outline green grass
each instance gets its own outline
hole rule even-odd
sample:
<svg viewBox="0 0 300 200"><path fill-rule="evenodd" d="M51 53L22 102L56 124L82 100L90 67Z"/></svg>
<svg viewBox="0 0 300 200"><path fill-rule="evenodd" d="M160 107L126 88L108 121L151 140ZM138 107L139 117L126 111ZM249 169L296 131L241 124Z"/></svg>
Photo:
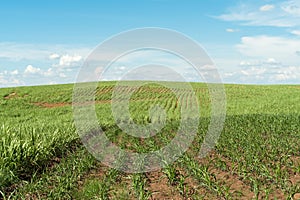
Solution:
<svg viewBox="0 0 300 200"><path fill-rule="evenodd" d="M206 158L201 160L197 157L210 120L210 100L207 85L199 83L192 83L200 104L199 110L201 114L197 136L188 151L172 165L162 170L163 174L169 180L166 184L184 198L190 197L198 199L211 197L229 199L249 198L258 199L291 199L295 194L300 193L300 103L300 87L296 85L276 85L272 86L242 85L225 85L227 101L227 115L223 130L215 150ZM0 88L0 199L104 199L126 199L130 198L147 199L156 194L151 187L155 188L146 173L129 175L129 180L124 180L128 175L118 171L104 168L103 175L92 176L94 170L104 167L85 150L76 132L73 119L72 108L73 85L62 85L8 88ZM164 128L154 136L143 140L127 135L116 125L112 114L110 101L115 82L105 82L98 86L96 94L96 111L99 122L110 140L119 146L137 152L147 152L159 149L168 143L175 136L181 116L180 111L182 105L177 102L174 94L169 89L163 88L157 84L146 85L132 95L129 109L134 122L145 125L151 121L148 110L155 104L165 108L167 120ZM235 182L239 182L242 188L236 187ZM194 181L187 182L187 176Z"/></svg>

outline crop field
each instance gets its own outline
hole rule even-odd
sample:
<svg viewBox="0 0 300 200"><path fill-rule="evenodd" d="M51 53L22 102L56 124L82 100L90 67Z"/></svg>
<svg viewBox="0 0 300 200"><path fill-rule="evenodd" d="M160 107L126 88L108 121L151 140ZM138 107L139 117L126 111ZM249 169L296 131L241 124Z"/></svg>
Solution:
<svg viewBox="0 0 300 200"><path fill-rule="evenodd" d="M127 173L105 166L91 155L83 145L74 123L72 104L73 88L72 84L60 85L5 88L0 89L0 199L190 199L300 199L300 85L239 85L231 84L225 85L227 103L225 123L216 147L204 158L198 158L199 150L209 127L211 111L211 101L207 85L202 83L191 83L199 104L200 119L197 134L188 150L173 163L160 170L142 173ZM116 82L100 82L95 94L95 107L99 123L110 141L122 148L138 153L155 151L167 145L175 136L181 119L180 112L184 106L190 106L189 93L182 92L184 101L179 102L171 90L155 83L141 86L130 98L129 109L133 121L138 124L147 124L151 121L148 110L154 105L159 105L165 110L166 118L165 126L157 134L147 138L139 138L126 134L116 125L111 108L111 100Z"/></svg>

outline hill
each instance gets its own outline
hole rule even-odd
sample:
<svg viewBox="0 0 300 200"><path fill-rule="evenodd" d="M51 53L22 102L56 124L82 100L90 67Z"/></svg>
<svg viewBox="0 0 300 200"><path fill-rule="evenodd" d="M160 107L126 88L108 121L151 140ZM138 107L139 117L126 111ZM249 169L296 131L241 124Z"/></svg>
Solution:
<svg viewBox="0 0 300 200"><path fill-rule="evenodd" d="M96 160L86 149L75 129L72 106L73 84L8 88L0 88L0 198L25 199L55 198L70 199L136 199L161 199L165 198L182 199L232 199L271 198L286 199L299 197L300 191L300 85L225 85L226 97L226 118L222 132L216 147L206 158L200 159L198 153L210 123L211 105L211 98L206 84L198 83L191 83L198 101L200 117L197 134L188 150L174 163L159 171L132 174L123 172L107 167ZM158 84L144 85L131 96L129 106L132 119L136 124L147 125L152 119L148 112L152 105L159 105L165 109L166 119L165 126L155 136L142 139L128 135L117 126L112 112L111 103L116 82L105 82L98 85L95 95L95 107L99 123L107 136L116 145L134 152L143 153L157 150L170 143L175 136L181 119L180 112L184 105L171 90ZM182 92L184 98L188 99L188 92Z"/></svg>

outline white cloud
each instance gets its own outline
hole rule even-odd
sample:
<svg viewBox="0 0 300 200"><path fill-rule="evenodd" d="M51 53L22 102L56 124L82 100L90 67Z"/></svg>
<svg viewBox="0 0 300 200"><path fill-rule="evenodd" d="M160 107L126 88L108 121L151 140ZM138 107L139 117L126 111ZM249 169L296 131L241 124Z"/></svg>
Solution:
<svg viewBox="0 0 300 200"><path fill-rule="evenodd" d="M55 76L56 73L54 72L53 68L50 68L48 69L42 73L43 75L48 77L53 76Z"/></svg>
<svg viewBox="0 0 300 200"><path fill-rule="evenodd" d="M55 53L54 53L50 55L49 58L49 59L54 60L60 58L60 55Z"/></svg>
<svg viewBox="0 0 300 200"><path fill-rule="evenodd" d="M27 74L41 74L42 72L40 68L36 68L31 65L28 65L25 70L24 73Z"/></svg>
<svg viewBox="0 0 300 200"><path fill-rule="evenodd" d="M281 81L287 80L286 79L287 77L283 74L277 74L274 76L274 80Z"/></svg>
<svg viewBox="0 0 300 200"><path fill-rule="evenodd" d="M241 61L240 64L240 69L238 69L233 72L229 72L223 73L223 76L227 81L232 82L234 79L236 83L269 84L283 84L288 83L299 84L300 76L300 66L285 65L279 62L273 58L267 58L269 59L252 61L251 60Z"/></svg>
<svg viewBox="0 0 300 200"><path fill-rule="evenodd" d="M212 65L202 65L204 66L200 66L199 69L202 71L211 71L216 70L216 66Z"/></svg>
<svg viewBox="0 0 300 200"><path fill-rule="evenodd" d="M19 73L19 72L17 69L12 71L5 70L1 72L0 73L2 75L18 75Z"/></svg>
<svg viewBox="0 0 300 200"><path fill-rule="evenodd" d="M243 25L258 26L263 26L286 27L295 27L300 25L300 1L295 1L292 0L288 1L283 1L277 3L273 5L269 4L259 7L252 4L240 4L236 7L232 8L228 12L217 17L219 19L226 21L237 21L242 22Z"/></svg>
<svg viewBox="0 0 300 200"><path fill-rule="evenodd" d="M295 30L291 31L291 33L295 35L300 36L300 30Z"/></svg>
<svg viewBox="0 0 300 200"><path fill-rule="evenodd" d="M119 70L125 70L127 68L125 66L121 66L120 68L119 66Z"/></svg>
<svg viewBox="0 0 300 200"><path fill-rule="evenodd" d="M47 83L50 85L58 84L59 83L55 81L51 81Z"/></svg>
<svg viewBox="0 0 300 200"><path fill-rule="evenodd" d="M290 67L283 67L277 71L277 73L270 77L273 79L277 81L289 81L294 80L296 82L297 80L299 84L300 76L300 67L292 66L288 66Z"/></svg>
<svg viewBox="0 0 300 200"><path fill-rule="evenodd" d="M64 54L76 55L80 55L83 57L87 56L90 52L92 48L93 47L85 47L68 45L46 44L30 44L22 43L4 42L0 42L0 58L4 58L12 60L20 60L24 59L29 60L43 60L48 58L51 60L60 58L57 56ZM55 52L57 53L52 53Z"/></svg>
<svg viewBox="0 0 300 200"><path fill-rule="evenodd" d="M234 32L238 32L240 30L236 29L227 28L226 31L227 32L233 33Z"/></svg>
<svg viewBox="0 0 300 200"><path fill-rule="evenodd" d="M237 72L225 72L223 75L224 78L226 78L234 76L236 73Z"/></svg>
<svg viewBox="0 0 300 200"><path fill-rule="evenodd" d="M23 82L17 79L14 78L10 80L9 83L10 84L15 85L19 85L23 84Z"/></svg>
<svg viewBox="0 0 300 200"><path fill-rule="evenodd" d="M0 85L6 85L7 83L7 81L4 76L0 74Z"/></svg>
<svg viewBox="0 0 300 200"><path fill-rule="evenodd" d="M1 85L0 87L4 86L7 87L11 86L22 85L22 82L20 80L13 78L5 79L5 77L1 76L0 77L0 85Z"/></svg>
<svg viewBox="0 0 300 200"><path fill-rule="evenodd" d="M71 56L67 54L68 55L65 55L61 56L59 62L58 66L63 67L68 67L73 66L77 64L81 61L82 61L82 56L77 55Z"/></svg>
<svg viewBox="0 0 300 200"><path fill-rule="evenodd" d="M19 73L19 71L18 70L14 70L9 74L14 75L18 75Z"/></svg>
<svg viewBox="0 0 300 200"><path fill-rule="evenodd" d="M46 48L41 48L40 46L36 45L37 46L30 44L23 44L7 42L4 42L0 43L0 58L4 58L13 60L30 59L32 60L37 59L43 59L46 57L44 56L51 53L44 49Z"/></svg>
<svg viewBox="0 0 300 200"><path fill-rule="evenodd" d="M16 71L18 70L15 70L10 72L6 71L0 72L0 88L3 87L11 87L20 85L24 85L24 83L16 77L17 75Z"/></svg>
<svg viewBox="0 0 300 200"><path fill-rule="evenodd" d="M259 10L264 12L267 11L273 10L275 7L275 6L270 4L266 4L266 5L260 7Z"/></svg>
<svg viewBox="0 0 300 200"><path fill-rule="evenodd" d="M0 62L5 65L9 65L6 67L1 67L0 72L1 78L0 83L1 87L24 85L33 85L46 84L52 81L59 83L73 82L76 76L76 71L74 67L79 67L84 57L86 57L90 52L92 48L69 45L45 44L26 44L7 42L0 42ZM16 69L10 70L10 66L20 66ZM23 66L23 69L20 67Z"/></svg>
<svg viewBox="0 0 300 200"><path fill-rule="evenodd" d="M57 75L57 72L54 71L53 68L49 68L45 70L42 69L37 67L33 67L32 65L28 65L25 69L24 71L24 75L26 76L28 75L32 75L30 76L35 75L37 77L53 77Z"/></svg>
<svg viewBox="0 0 300 200"><path fill-rule="evenodd" d="M273 58L267 58L269 59L261 60L253 60L241 61L239 65L239 67L243 68L244 69L250 69L252 67L262 67L273 68L277 68L283 66L281 62L279 62Z"/></svg>
<svg viewBox="0 0 300 200"><path fill-rule="evenodd" d="M64 78L68 77L63 73L61 73L60 72L59 77Z"/></svg>
<svg viewBox="0 0 300 200"><path fill-rule="evenodd" d="M10 84L11 86L12 84L12 78L20 78L21 82L18 82L21 84L16 84L13 86L22 85L34 85L49 84L50 82L61 83L69 83L74 82L75 76L76 78L76 73L75 71L71 71L71 72L64 68L56 68L52 67L48 68L38 67L31 65L27 65L21 73L15 74L11 73L15 71L9 72L3 71L2 74L5 78L5 80L11 80L10 83L8 81L6 85ZM1 77L1 72L0 75Z"/></svg>
<svg viewBox="0 0 300 200"><path fill-rule="evenodd" d="M293 16L299 17L300 15L300 1L291 0L289 1L285 1L281 6L282 10L289 14Z"/></svg>
<svg viewBox="0 0 300 200"><path fill-rule="evenodd" d="M236 46L237 50L244 55L254 58L263 59L268 58L272 58L278 62L286 63L290 65L295 65L299 63L299 55L297 55L297 52L300 51L300 39L292 39L281 37L277 37L269 36L261 35L263 36L243 37L241 39L241 43Z"/></svg>
<svg viewBox="0 0 300 200"><path fill-rule="evenodd" d="M259 75L265 74L264 73L268 70L265 68L252 67L247 69L241 70L241 73L246 76L251 76L255 75L257 77Z"/></svg>
<svg viewBox="0 0 300 200"><path fill-rule="evenodd" d="M280 62L278 62L273 58L268 58L266 62L266 63L271 64L277 64Z"/></svg>
<svg viewBox="0 0 300 200"><path fill-rule="evenodd" d="M242 66L250 66L252 64L249 62L245 61L241 61L239 65Z"/></svg>

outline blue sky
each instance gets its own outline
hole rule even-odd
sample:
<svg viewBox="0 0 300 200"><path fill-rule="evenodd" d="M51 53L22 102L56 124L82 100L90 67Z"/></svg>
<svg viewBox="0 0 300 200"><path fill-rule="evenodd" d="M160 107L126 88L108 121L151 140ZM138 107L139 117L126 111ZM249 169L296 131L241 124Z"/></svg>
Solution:
<svg viewBox="0 0 300 200"><path fill-rule="evenodd" d="M107 38L126 30L144 27L158 27L176 30L190 37L202 45L217 66L222 79L226 83L271 84L299 84L300 76L300 0L274 1L270 0L226 1L217 0L185 1L165 0L91 1L70 1L62 0L42 1L35 0L20 1L12 0L0 2L0 87L64 83L75 82L77 74L84 60L95 47Z"/></svg>

